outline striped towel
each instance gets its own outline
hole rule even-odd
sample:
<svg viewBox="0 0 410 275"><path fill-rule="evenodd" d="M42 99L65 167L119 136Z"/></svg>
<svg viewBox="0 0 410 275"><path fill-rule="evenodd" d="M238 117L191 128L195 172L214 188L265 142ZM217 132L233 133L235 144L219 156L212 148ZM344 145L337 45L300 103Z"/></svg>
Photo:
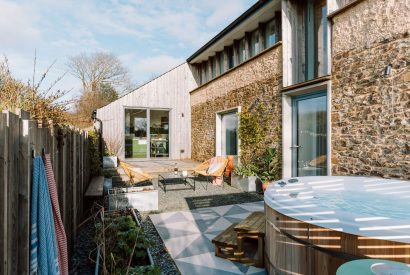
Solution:
<svg viewBox="0 0 410 275"><path fill-rule="evenodd" d="M52 167L51 159L49 154L44 155L44 161L45 165L47 178L48 182L48 187L51 198L51 202L52 204L54 221L56 237L57 238L58 258L61 275L68 275L68 261L67 244L67 240L65 232L63 223L61 217L61 212L60 212L57 188Z"/></svg>
<svg viewBox="0 0 410 275"><path fill-rule="evenodd" d="M45 170L44 164L41 157L37 155L34 159L32 184L31 205L31 217L30 254L30 274L38 274L42 275L51 274L59 274L58 258L53 217L52 209Z"/></svg>

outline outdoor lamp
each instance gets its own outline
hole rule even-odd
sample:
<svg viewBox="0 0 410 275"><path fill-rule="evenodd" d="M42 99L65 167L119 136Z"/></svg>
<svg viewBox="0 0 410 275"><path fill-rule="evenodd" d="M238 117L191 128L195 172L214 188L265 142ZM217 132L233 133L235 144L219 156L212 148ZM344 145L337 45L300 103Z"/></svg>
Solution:
<svg viewBox="0 0 410 275"><path fill-rule="evenodd" d="M97 116L97 112L95 109L92 113L92 120L95 121Z"/></svg>
<svg viewBox="0 0 410 275"><path fill-rule="evenodd" d="M392 64L388 64L388 66L386 66L384 72L384 76L386 76L390 75L392 67Z"/></svg>

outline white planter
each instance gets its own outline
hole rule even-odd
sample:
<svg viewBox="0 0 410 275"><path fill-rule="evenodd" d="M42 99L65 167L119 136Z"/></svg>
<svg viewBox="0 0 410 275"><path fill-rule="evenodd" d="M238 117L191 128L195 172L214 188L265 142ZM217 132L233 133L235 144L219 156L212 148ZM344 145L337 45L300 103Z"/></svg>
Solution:
<svg viewBox="0 0 410 275"><path fill-rule="evenodd" d="M103 168L116 168L117 166L117 162L118 164L117 156L104 156L103 159Z"/></svg>
<svg viewBox="0 0 410 275"><path fill-rule="evenodd" d="M243 191L248 192L260 192L262 184L261 180L256 176L244 177L236 175L233 174L231 180L231 185Z"/></svg>
<svg viewBox="0 0 410 275"><path fill-rule="evenodd" d="M116 188L109 190L109 210L116 210L123 209L129 207L136 209L140 211L149 211L158 210L158 190L155 190L153 186L146 186L142 187Z"/></svg>

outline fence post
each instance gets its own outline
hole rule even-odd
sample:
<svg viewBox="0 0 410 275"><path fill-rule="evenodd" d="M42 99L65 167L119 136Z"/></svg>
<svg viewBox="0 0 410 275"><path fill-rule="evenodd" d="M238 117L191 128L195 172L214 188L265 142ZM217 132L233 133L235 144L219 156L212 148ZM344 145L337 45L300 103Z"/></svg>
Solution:
<svg viewBox="0 0 410 275"><path fill-rule="evenodd" d="M19 118L15 113L8 112L8 124L9 128L8 147L8 168L7 207L8 216L7 220L8 240L7 248L8 252L8 274L17 274L18 259L19 247L15 245L18 244L18 223L19 217L18 213L19 205L18 201L19 197L19 190L18 183L20 179L19 162L19 145L20 127Z"/></svg>
<svg viewBox="0 0 410 275"><path fill-rule="evenodd" d="M0 228L0 274L7 274L8 270L7 251L8 246L7 221L7 197L8 175L8 160L7 162L8 154L8 118L7 111L3 111L0 115L0 176Z"/></svg>
<svg viewBox="0 0 410 275"><path fill-rule="evenodd" d="M18 238L18 260L19 258L18 267L18 274L28 274L29 272L30 235L30 206L31 168L32 160L30 146L30 130L31 132L30 124L28 112L20 111L20 138L19 142L20 160L20 180L18 185L19 189L18 211L19 213L18 221L19 225Z"/></svg>

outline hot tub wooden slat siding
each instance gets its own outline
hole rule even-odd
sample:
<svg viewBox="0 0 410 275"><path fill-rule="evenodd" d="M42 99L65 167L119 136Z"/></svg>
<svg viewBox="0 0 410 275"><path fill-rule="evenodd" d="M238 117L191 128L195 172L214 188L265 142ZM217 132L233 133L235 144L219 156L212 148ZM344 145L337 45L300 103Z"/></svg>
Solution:
<svg viewBox="0 0 410 275"><path fill-rule="evenodd" d="M309 275L324 274L335 274L338 267L349 260L369 257L403 262L410 264L410 244L389 241L357 236L310 224L285 216L265 205L266 221L265 252L265 266L269 274L276 274L275 269L281 272L281 274L305 274Z"/></svg>

